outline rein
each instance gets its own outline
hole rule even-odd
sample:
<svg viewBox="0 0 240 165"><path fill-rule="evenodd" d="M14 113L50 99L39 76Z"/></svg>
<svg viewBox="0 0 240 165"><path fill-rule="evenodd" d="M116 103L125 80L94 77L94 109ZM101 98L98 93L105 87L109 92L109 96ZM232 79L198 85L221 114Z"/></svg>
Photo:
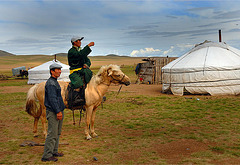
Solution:
<svg viewBox="0 0 240 165"><path fill-rule="evenodd" d="M121 81L125 78L125 74L124 74L121 80L119 80L115 79L112 75L110 75L113 80L119 82L121 84L125 84ZM121 85L118 91L117 96L119 94L122 88L122 85Z"/></svg>
<svg viewBox="0 0 240 165"><path fill-rule="evenodd" d="M117 96L119 94L121 89L122 89L122 85L121 85L118 91Z"/></svg>

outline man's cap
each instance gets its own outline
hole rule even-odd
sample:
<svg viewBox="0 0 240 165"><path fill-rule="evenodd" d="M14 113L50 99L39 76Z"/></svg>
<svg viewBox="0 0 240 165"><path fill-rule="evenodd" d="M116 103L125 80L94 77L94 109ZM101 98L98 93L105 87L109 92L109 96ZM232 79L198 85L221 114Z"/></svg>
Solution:
<svg viewBox="0 0 240 165"><path fill-rule="evenodd" d="M60 64L54 63L50 65L49 67L50 71L52 69L61 69L62 67Z"/></svg>
<svg viewBox="0 0 240 165"><path fill-rule="evenodd" d="M83 38L84 40L84 37L74 37L71 39L71 43L76 42L74 41L80 40L80 42Z"/></svg>

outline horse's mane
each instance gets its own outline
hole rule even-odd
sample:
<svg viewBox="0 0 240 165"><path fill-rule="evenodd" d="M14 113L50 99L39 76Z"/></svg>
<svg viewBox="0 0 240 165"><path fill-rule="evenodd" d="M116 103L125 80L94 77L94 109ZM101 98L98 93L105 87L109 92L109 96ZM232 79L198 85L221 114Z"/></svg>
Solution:
<svg viewBox="0 0 240 165"><path fill-rule="evenodd" d="M101 67L98 72L95 76L93 76L91 81L95 82L97 85L101 83L102 82L103 82L105 76L107 76L107 70L109 69L119 71L120 69L121 68L117 65L109 64L111 65L106 65Z"/></svg>

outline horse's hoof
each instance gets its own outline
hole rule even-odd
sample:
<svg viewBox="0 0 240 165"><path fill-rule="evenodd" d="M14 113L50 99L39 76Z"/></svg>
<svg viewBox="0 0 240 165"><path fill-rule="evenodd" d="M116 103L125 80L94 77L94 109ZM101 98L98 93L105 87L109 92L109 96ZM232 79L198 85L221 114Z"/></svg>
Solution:
<svg viewBox="0 0 240 165"><path fill-rule="evenodd" d="M91 140L92 138L90 135L86 137L86 140Z"/></svg>
<svg viewBox="0 0 240 165"><path fill-rule="evenodd" d="M93 134L92 135L93 138L97 138L99 136L95 133Z"/></svg>
<svg viewBox="0 0 240 165"><path fill-rule="evenodd" d="M33 134L34 137L38 137L40 135L36 132L34 133Z"/></svg>

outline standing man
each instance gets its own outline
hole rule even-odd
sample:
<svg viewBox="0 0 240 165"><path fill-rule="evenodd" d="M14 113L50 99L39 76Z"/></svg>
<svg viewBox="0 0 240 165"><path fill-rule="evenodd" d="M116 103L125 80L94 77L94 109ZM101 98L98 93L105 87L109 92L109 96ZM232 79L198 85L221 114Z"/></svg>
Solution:
<svg viewBox="0 0 240 165"><path fill-rule="evenodd" d="M58 152L59 138L61 132L64 115L63 111L64 111L65 107L61 94L61 88L57 80L61 73L61 70L62 66L56 63L52 64L49 66L51 76L47 81L45 87L45 99L44 103L46 107L46 115L48 122L48 128L47 137L45 141L44 149L44 153L41 160L45 162L48 161L52 161L56 162L58 159L55 157L61 157L65 154Z"/></svg>
<svg viewBox="0 0 240 165"><path fill-rule="evenodd" d="M90 69L88 68L91 66L91 62L88 56L91 52L90 46L94 46L94 42L91 42L82 49L81 48L81 40L85 37L74 37L71 39L72 47L68 52L68 61L70 68L70 75L69 77L71 81L71 87L74 89L76 89L83 86L85 81L87 83L89 82L92 76L92 73ZM84 76L84 81L83 81L82 76Z"/></svg>

